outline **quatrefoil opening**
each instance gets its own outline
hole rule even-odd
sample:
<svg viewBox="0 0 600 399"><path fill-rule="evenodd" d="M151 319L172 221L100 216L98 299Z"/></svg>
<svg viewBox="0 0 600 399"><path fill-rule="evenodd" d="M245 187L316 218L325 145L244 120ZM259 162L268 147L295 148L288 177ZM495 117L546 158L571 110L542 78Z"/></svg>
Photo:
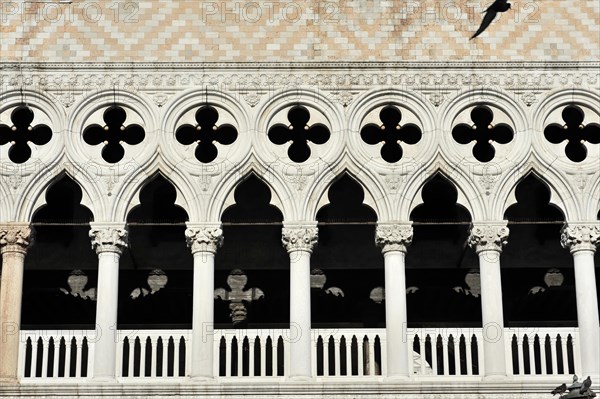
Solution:
<svg viewBox="0 0 600 399"><path fill-rule="evenodd" d="M104 126L96 124L91 125L84 129L83 134L83 139L87 144L92 145L104 144L101 154L103 159L107 162L112 163L117 163L122 159L125 153L125 148L121 145L124 143L131 145L135 145L141 143L145 137L145 131L140 125L134 124L127 126L124 125L127 115L125 110L121 106L113 105L106 109L103 114Z"/></svg>
<svg viewBox="0 0 600 399"><path fill-rule="evenodd" d="M269 129L268 134L269 140L276 145L282 145L292 141L288 149L288 155L291 160L297 163L305 162L311 156L311 150L308 144L309 141L320 146L330 139L330 131L326 126L320 123L316 123L310 126L308 124L310 117L309 111L304 106L294 106L288 112L287 117L290 123L290 125L276 124Z"/></svg>
<svg viewBox="0 0 600 399"><path fill-rule="evenodd" d="M565 154L572 162L582 162L587 156L587 148L584 143L586 141L593 144L600 144L600 125L596 123L583 124L585 115L582 109L574 105L566 106L562 113L562 117L565 123L563 126L557 123L551 124L544 129L545 139L554 144L562 143L566 139L568 142L565 148Z"/></svg>
<svg viewBox="0 0 600 399"><path fill-rule="evenodd" d="M184 145L190 145L196 142L195 156L201 163L208 163L213 161L218 155L218 150L214 143L216 142L223 145L231 145L237 138L238 134L236 128L229 124L216 125L219 118L219 113L213 106L203 106L196 111L195 115L196 125L185 124L178 128L175 135L178 142Z"/></svg>
<svg viewBox="0 0 600 399"><path fill-rule="evenodd" d="M11 127L0 123L0 145L11 143L8 153L9 159L13 162L18 164L26 162L31 156L32 152L29 144L42 145L46 144L52 139L52 130L46 124L39 124L35 126L30 126L34 118L34 112L24 104L15 108L11 113L10 118L13 124Z"/></svg>
<svg viewBox="0 0 600 399"><path fill-rule="evenodd" d="M496 125L492 124L494 115L491 109L485 106L477 106L471 112L471 118L473 125L462 123L454 127L452 131L452 135L455 141L464 145L471 143L472 141L476 141L472 151L475 158L481 162L489 162L495 157L495 149L492 143L494 141L500 144L506 144L512 141L514 134L513 128L503 122Z"/></svg>
<svg viewBox="0 0 600 399"><path fill-rule="evenodd" d="M402 142L412 145L418 143L422 136L422 131L417 125L410 123L401 126L402 114L398 108L390 105L385 107L380 111L379 116L382 123L381 125L370 123L364 126L361 130L361 138L366 143L372 145L383 143L380 153L382 158L389 163L394 163L399 161L403 155Z"/></svg>

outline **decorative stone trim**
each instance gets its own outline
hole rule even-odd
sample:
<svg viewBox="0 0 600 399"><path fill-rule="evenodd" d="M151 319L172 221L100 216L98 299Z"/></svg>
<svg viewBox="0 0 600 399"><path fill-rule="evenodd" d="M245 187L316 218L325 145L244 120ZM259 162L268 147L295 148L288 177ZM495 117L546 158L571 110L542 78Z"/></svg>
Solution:
<svg viewBox="0 0 600 399"><path fill-rule="evenodd" d="M33 244L35 237L35 230L28 224L10 223L8 224L0 225L0 253L4 254L7 253L14 252L26 254L29 247Z"/></svg>
<svg viewBox="0 0 600 399"><path fill-rule="evenodd" d="M284 227L282 230L282 243L288 252L289 253L296 251L303 251L311 253L318 240L318 228L311 226L296 226L292 227Z"/></svg>
<svg viewBox="0 0 600 399"><path fill-rule="evenodd" d="M121 255L123 251L128 245L128 232L122 223L114 224L101 224L91 223L91 228L88 236L91 238L92 249L98 254L106 252L113 252Z"/></svg>
<svg viewBox="0 0 600 399"><path fill-rule="evenodd" d="M476 224L472 224L468 240L468 244L478 253L485 251L491 251L502 252L502 247L508 243L509 228L506 227L507 221L497 222Z"/></svg>
<svg viewBox="0 0 600 399"><path fill-rule="evenodd" d="M187 224L188 227L185 232L186 242L189 248L190 247L193 254L199 252L208 252L215 254L218 248L223 245L224 238L223 237L223 232L219 224L210 226L204 225L197 225Z"/></svg>
<svg viewBox="0 0 600 399"><path fill-rule="evenodd" d="M570 223L565 223L561 231L561 245L565 248L569 249L571 253L574 253L581 250L596 251L596 247L600 246L600 223L591 222L586 224Z"/></svg>
<svg viewBox="0 0 600 399"><path fill-rule="evenodd" d="M396 224L390 223L388 224L378 224L376 229L375 242L377 246L382 248L382 253L385 254L386 252L395 251L406 252L408 246L412 243L413 233L412 223L402 223Z"/></svg>

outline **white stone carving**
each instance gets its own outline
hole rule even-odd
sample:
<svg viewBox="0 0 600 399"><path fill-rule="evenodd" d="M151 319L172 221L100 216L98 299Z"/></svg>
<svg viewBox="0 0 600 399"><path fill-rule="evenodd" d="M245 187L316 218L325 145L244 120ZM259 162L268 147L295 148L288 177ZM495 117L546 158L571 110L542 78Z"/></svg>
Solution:
<svg viewBox="0 0 600 399"><path fill-rule="evenodd" d="M318 229L315 227L306 228L308 227L284 227L282 230L282 243L288 252L300 251L311 252L318 240Z"/></svg>
<svg viewBox="0 0 600 399"><path fill-rule="evenodd" d="M105 252L114 252L120 255L127 246L128 244L128 232L125 228L103 227L92 227L89 233L89 237L91 238L91 244L92 248L98 254Z"/></svg>
<svg viewBox="0 0 600 399"><path fill-rule="evenodd" d="M190 227L185 230L185 236L187 244L191 249L192 253L201 252L205 252L216 253L218 248L223 245L223 232L221 228L212 226L208 227Z"/></svg>
<svg viewBox="0 0 600 399"><path fill-rule="evenodd" d="M406 248L412 243L413 235L413 227L409 224L378 224L376 231L375 242L377 246L381 247L383 253L391 251L397 251L406 252Z"/></svg>
<svg viewBox="0 0 600 399"><path fill-rule="evenodd" d="M569 223L564 226L561 231L561 245L572 253L582 250L588 250L595 251L600 244L600 223L579 224Z"/></svg>
<svg viewBox="0 0 600 399"><path fill-rule="evenodd" d="M483 223L481 224L472 224L470 234L468 240L468 244L478 253L484 251L492 251L501 252L504 245L508 243L509 230L505 223Z"/></svg>
<svg viewBox="0 0 600 399"><path fill-rule="evenodd" d="M27 224L22 224L12 223L10 224L0 225L0 252L3 253L13 252L26 253L28 248L33 244L35 236L35 232L33 228Z"/></svg>

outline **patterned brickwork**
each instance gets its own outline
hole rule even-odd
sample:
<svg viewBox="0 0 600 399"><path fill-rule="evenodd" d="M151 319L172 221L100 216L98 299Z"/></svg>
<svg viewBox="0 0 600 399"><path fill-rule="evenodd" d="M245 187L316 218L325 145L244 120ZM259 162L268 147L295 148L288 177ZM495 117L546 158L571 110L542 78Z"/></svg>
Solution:
<svg viewBox="0 0 600 399"><path fill-rule="evenodd" d="M49 3L0 0L0 46L1 62L29 61L48 62L152 62L159 61L188 62L295 61L523 61L594 61L600 57L600 3L596 0L540 0L534 1L514 0L512 9L501 15L477 40L468 40L481 21L481 12L491 2L486 0L423 0L389 1L380 0L334 1L234 1L160 0L144 1L110 0L104 1L72 0L69 5L56 0Z"/></svg>

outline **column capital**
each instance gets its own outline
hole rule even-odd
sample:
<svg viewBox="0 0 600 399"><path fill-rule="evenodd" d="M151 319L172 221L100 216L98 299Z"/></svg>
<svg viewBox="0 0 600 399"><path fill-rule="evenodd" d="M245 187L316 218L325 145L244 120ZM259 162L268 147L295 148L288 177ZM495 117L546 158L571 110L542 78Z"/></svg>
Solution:
<svg viewBox="0 0 600 399"><path fill-rule="evenodd" d="M29 247L33 244L35 236L35 231L29 223L22 223L8 222L10 223L0 224L0 253L4 254L5 253L14 252L26 254Z"/></svg>
<svg viewBox="0 0 600 399"><path fill-rule="evenodd" d="M412 243L413 233L412 222L404 222L402 223L378 223L375 236L375 242L377 246L382 248L382 253L394 251L406 252L408 246Z"/></svg>
<svg viewBox="0 0 600 399"><path fill-rule="evenodd" d="M502 252L502 247L508 243L509 229L507 226L507 221L501 221L499 222L480 222L472 223L468 240L468 244L478 253L485 251L489 251Z"/></svg>
<svg viewBox="0 0 600 399"><path fill-rule="evenodd" d="M581 250L596 251L596 247L600 245L600 222L593 221L586 223L565 223L561 231L561 245L565 248L569 249L571 253L574 253Z"/></svg>
<svg viewBox="0 0 600 399"><path fill-rule="evenodd" d="M124 222L91 222L89 236L91 240L92 249L98 254L109 252L116 253L121 255L123 251L128 245L128 231Z"/></svg>
<svg viewBox="0 0 600 399"><path fill-rule="evenodd" d="M296 224L285 224L282 230L282 243L288 252L289 253L297 251L302 251L311 253L318 240L318 228L316 227L316 223L306 222L308 223Z"/></svg>
<svg viewBox="0 0 600 399"><path fill-rule="evenodd" d="M223 237L223 232L220 224L206 224L190 223L186 223L187 228L185 232L186 243L191 249L192 254L199 252L208 252L214 254L216 253L218 248L223 245L224 238Z"/></svg>

